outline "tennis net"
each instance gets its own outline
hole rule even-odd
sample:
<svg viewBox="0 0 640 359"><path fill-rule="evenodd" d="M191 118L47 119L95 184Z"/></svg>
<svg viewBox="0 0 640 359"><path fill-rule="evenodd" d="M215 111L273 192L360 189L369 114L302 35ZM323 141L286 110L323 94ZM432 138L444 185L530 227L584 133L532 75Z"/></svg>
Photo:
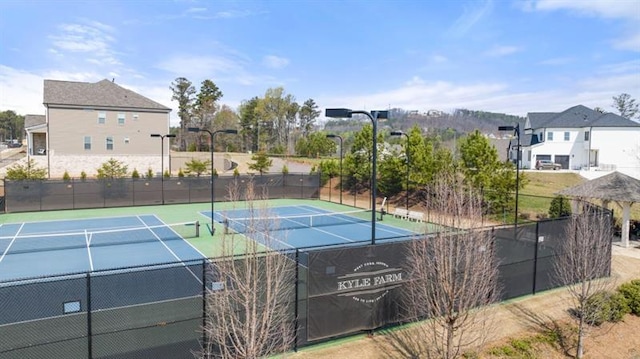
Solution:
<svg viewBox="0 0 640 359"><path fill-rule="evenodd" d="M220 214L217 219L225 226L225 230L228 234L231 230L238 233L270 231L278 231L282 230L345 225L369 222L371 217L371 210L356 210L354 211L298 215L288 216L257 217L236 218L230 217Z"/></svg>
<svg viewBox="0 0 640 359"><path fill-rule="evenodd" d="M151 242L181 240L188 238L194 238L199 236L199 222L187 222L139 227L134 227L100 230L81 230L69 232L49 233L18 234L13 236L0 236L0 254L12 254L81 248Z"/></svg>

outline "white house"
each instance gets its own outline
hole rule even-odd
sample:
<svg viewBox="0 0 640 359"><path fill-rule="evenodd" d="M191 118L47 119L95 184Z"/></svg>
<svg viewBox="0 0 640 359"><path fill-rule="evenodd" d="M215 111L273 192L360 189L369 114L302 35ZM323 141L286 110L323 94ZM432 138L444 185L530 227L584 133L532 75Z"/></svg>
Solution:
<svg viewBox="0 0 640 359"><path fill-rule="evenodd" d="M527 169L534 169L537 160L551 160L562 165L562 169L581 170L594 170L611 171L616 170L640 179L640 124L615 114L598 112L581 105L577 105L559 113L528 113L521 136L521 167ZM511 143L511 149L510 158L515 159L517 146L514 138Z"/></svg>

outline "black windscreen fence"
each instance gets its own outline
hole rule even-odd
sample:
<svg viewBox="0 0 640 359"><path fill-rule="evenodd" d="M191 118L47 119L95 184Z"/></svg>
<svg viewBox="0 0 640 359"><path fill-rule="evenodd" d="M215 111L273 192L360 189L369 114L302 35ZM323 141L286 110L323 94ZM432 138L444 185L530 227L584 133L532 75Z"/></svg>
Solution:
<svg viewBox="0 0 640 359"><path fill-rule="evenodd" d="M210 339L201 328L218 324L210 296L231 293L238 284L225 275L219 258L193 261L44 278L0 282L0 358L193 358ZM293 349L326 340L411 320L403 302L403 292L409 280L406 267L410 239L373 245L367 244L290 250L286 254L287 266L293 274L286 282L286 297L281 299L287 310L286 318L292 323L290 332L295 336ZM532 223L522 223L515 227L491 229L498 258L501 299L509 299L560 286L554 275L554 264L571 220L559 219ZM428 241L428 237L414 239ZM269 273L265 268L258 273Z"/></svg>
<svg viewBox="0 0 640 359"><path fill-rule="evenodd" d="M0 358L193 358L192 353L200 349L203 312L203 260L185 263L176 263L65 276L0 283L0 344Z"/></svg>
<svg viewBox="0 0 640 359"><path fill-rule="evenodd" d="M307 340L312 341L365 330L371 330L400 320L401 287L406 278L404 267L404 261L407 242L397 242L387 244L317 250L308 253L308 295L306 299L308 304L307 333Z"/></svg>
<svg viewBox="0 0 640 359"><path fill-rule="evenodd" d="M6 212L16 212L134 206L153 205L166 204L181 204L210 202L213 195L215 201L229 201L229 186L238 187L241 199L248 183L252 181L256 190L263 192L271 199L288 198L304 199L319 198L320 178L318 174L267 174L263 175L253 175L213 177L213 186L211 176L201 177L165 178L135 179L129 178L106 180L89 179L85 180L40 180L36 181L26 180L18 181L4 180Z"/></svg>

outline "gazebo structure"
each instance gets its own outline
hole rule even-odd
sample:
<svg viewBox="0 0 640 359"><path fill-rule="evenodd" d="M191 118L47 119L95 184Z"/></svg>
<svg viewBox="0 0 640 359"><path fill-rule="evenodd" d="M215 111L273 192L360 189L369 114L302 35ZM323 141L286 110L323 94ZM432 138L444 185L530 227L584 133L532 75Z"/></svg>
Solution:
<svg viewBox="0 0 640 359"><path fill-rule="evenodd" d="M559 194L571 197L598 199L602 200L605 207L608 207L608 203L612 201L616 202L622 209L622 246L629 247L629 234L630 212L631 206L635 203L640 203L640 180L634 178L616 171L612 173L563 190L558 192Z"/></svg>

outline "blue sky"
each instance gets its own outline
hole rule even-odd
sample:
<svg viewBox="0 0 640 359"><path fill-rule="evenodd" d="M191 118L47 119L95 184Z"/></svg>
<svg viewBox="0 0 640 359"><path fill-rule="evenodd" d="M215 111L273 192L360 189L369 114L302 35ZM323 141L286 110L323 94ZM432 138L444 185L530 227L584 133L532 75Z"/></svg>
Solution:
<svg viewBox="0 0 640 359"><path fill-rule="evenodd" d="M174 109L171 122L175 125L177 104L171 101L170 83L177 77L186 77L196 85L211 78L223 91L222 103L235 108L244 100L263 95L268 88L281 86L301 103L312 97L319 106L372 110L393 107L422 111L436 109L448 112L458 108L503 112L523 116L528 112L560 111L577 104L613 110L611 97L626 92L640 101L640 0L634 0L412 1L196 1L51 1L7 0L0 2L0 110L13 110L21 114L43 114L42 89L44 79L94 82L107 78Z"/></svg>

